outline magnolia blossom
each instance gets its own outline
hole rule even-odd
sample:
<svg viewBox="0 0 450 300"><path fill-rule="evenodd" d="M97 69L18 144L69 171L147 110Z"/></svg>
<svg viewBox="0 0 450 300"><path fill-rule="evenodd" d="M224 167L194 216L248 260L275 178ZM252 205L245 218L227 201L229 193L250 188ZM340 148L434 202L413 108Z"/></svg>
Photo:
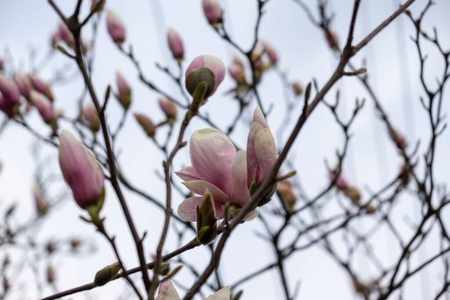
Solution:
<svg viewBox="0 0 450 300"><path fill-rule="evenodd" d="M121 19L117 14L110 10L108 10L107 15L107 29L109 34L112 39L116 44L120 45L125 41L126 37L126 33L124 25Z"/></svg>
<svg viewBox="0 0 450 300"><path fill-rule="evenodd" d="M38 76L34 75L28 75L28 78L31 84L33 89L40 93L45 95L49 100L53 101L53 95L51 91L50 86L39 78Z"/></svg>
<svg viewBox="0 0 450 300"><path fill-rule="evenodd" d="M194 132L190 141L190 156L192 165L175 173L184 180L184 185L195 194L202 195L208 190L213 197L218 220L224 218L223 205L230 204L230 214L234 213L245 205L250 199L249 187L252 183L258 186L267 178L271 171L277 158L277 150L270 130L259 108L256 108L248 139L248 151L236 151L233 144L225 134L215 129L202 129ZM202 196L193 196L182 202L178 208L178 213L184 221L196 221L196 207L201 204ZM246 216L246 221L257 216L257 212L253 211Z"/></svg>
<svg viewBox="0 0 450 300"><path fill-rule="evenodd" d="M82 117L85 124L94 132L96 132L100 129L101 125L99 117L94 105L90 102L83 106L82 111Z"/></svg>
<svg viewBox="0 0 450 300"><path fill-rule="evenodd" d="M4 98L4 101L12 105L17 104L19 103L20 95L20 91L16 84L10 79L4 75L0 73L0 91Z"/></svg>
<svg viewBox="0 0 450 300"><path fill-rule="evenodd" d="M202 55L195 58L191 63L186 71L186 77L188 82L189 76L195 70L201 68L205 68L210 70L214 76L214 87L211 93L212 95L216 90L219 85L223 80L225 76L225 67L222 61L216 57L209 55Z"/></svg>
<svg viewBox="0 0 450 300"><path fill-rule="evenodd" d="M104 186L104 175L101 166L92 153L68 131L64 130L59 135L60 140L59 151L59 163L64 179L71 189L76 202L81 208L85 208L88 206L97 204L103 192Z"/></svg>
<svg viewBox="0 0 450 300"><path fill-rule="evenodd" d="M30 94L31 101L38 110L41 116L45 123L49 124L56 120L58 116L58 115L53 106L51 101L44 95L40 93L33 90Z"/></svg>
<svg viewBox="0 0 450 300"><path fill-rule="evenodd" d="M202 3L204 13L207 19L209 24L214 25L222 21L222 9L219 4L217 0L203 0Z"/></svg>
<svg viewBox="0 0 450 300"><path fill-rule="evenodd" d="M160 285L157 298L156 300L181 300L171 280L164 280ZM204 299L207 300L230 300L231 296L231 290L229 286L221 289L214 294Z"/></svg>
<svg viewBox="0 0 450 300"><path fill-rule="evenodd" d="M175 59L183 59L184 55L184 48L183 43L179 34L173 29L171 27L168 31L167 35L167 39L170 50L172 54Z"/></svg>

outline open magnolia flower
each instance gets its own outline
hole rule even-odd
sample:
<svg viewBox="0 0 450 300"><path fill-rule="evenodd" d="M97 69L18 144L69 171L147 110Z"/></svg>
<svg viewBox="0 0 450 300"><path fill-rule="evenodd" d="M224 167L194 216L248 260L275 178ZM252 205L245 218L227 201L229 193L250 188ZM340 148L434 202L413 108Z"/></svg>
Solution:
<svg viewBox="0 0 450 300"><path fill-rule="evenodd" d="M229 204L229 217L233 217L250 199L249 186L260 186L269 175L277 159L277 151L273 137L261 111L258 107L254 113L253 120L248 138L248 151L236 151L235 147L225 134L215 129L202 129L194 132L190 141L190 156L192 165L175 173L185 181L184 185L195 194L200 195L188 198L178 207L178 214L184 221L196 221L196 207L200 205L204 193L208 190L213 197L218 220L224 218L224 207ZM249 220L257 216L257 211L251 211L244 220Z"/></svg>
<svg viewBox="0 0 450 300"><path fill-rule="evenodd" d="M171 281L172 280L164 280L160 285L158 295L156 300L181 300L174 286ZM205 300L230 300L231 296L230 286L221 289L214 294L206 298Z"/></svg>

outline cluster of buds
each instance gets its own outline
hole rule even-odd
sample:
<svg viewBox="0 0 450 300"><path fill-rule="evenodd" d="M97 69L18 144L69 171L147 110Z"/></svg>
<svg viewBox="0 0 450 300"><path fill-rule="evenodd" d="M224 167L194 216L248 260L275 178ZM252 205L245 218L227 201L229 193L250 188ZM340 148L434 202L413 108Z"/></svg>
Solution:
<svg viewBox="0 0 450 300"><path fill-rule="evenodd" d="M261 77L264 72L275 66L278 62L278 55L274 48L264 41L257 44L250 55L254 70L254 76L257 84L261 79Z"/></svg>
<svg viewBox="0 0 450 300"><path fill-rule="evenodd" d="M184 57L184 48L182 40L178 32L171 28L168 31L167 35L167 39L168 45L174 59L176 59L180 64Z"/></svg>
<svg viewBox="0 0 450 300"><path fill-rule="evenodd" d="M407 145L407 141L405 137L402 133L397 130L390 127L388 127L388 133L391 139L399 150L403 150L405 149Z"/></svg>
<svg viewBox="0 0 450 300"><path fill-rule="evenodd" d="M59 163L64 179L71 189L75 200L79 207L87 210L91 217L93 223L101 222L98 215L103 204L104 196L104 175L100 164L89 150L71 134L64 129L59 136L60 141L59 150Z"/></svg>
<svg viewBox="0 0 450 300"><path fill-rule="evenodd" d="M170 279L168 279L161 282L156 300L181 300L173 284ZM229 286L221 289L214 294L204 299L205 300L230 300L231 298L231 289Z"/></svg>
<svg viewBox="0 0 450 300"><path fill-rule="evenodd" d="M114 12L108 9L106 21L107 23L107 29L110 36L114 43L116 43L120 48L126 38L126 32L125 27L120 17Z"/></svg>
<svg viewBox="0 0 450 300"><path fill-rule="evenodd" d="M292 184L289 180L285 179L286 180L279 181L278 184L277 188L277 192L284 206L289 213L293 213L297 198L294 193L292 186Z"/></svg>
<svg viewBox="0 0 450 300"><path fill-rule="evenodd" d="M117 92L115 95L117 99L123 108L126 110L128 109L131 102L132 96L131 89L128 83L120 72L117 72L116 76Z"/></svg>
<svg viewBox="0 0 450 300"><path fill-rule="evenodd" d="M221 7L217 0L203 0L202 3L204 13L207 20L209 24L215 28L216 30L220 27L217 27L222 23L223 19L223 12Z"/></svg>

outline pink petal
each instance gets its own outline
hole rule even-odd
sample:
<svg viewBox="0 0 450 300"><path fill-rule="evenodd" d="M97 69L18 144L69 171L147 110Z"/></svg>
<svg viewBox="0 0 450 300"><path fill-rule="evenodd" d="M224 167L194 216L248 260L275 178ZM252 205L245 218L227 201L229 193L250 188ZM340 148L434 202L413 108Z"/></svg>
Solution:
<svg viewBox="0 0 450 300"><path fill-rule="evenodd" d="M232 167L232 183L231 198L231 202L238 205L238 206L243 207L250 198L249 190L247 183L247 172L246 151L238 151L233 160Z"/></svg>
<svg viewBox="0 0 450 300"><path fill-rule="evenodd" d="M269 128L264 128L258 132L255 141L255 153L260 172L259 179L257 185L262 184L270 174L277 159L277 150L274 139L271 132Z"/></svg>
<svg viewBox="0 0 450 300"><path fill-rule="evenodd" d="M194 166L188 166L174 173L177 175L177 176L186 181L197 180L201 180L201 179L193 167Z"/></svg>
<svg viewBox="0 0 450 300"><path fill-rule="evenodd" d="M230 202L229 198L224 192L214 185L206 181L202 180L194 180L190 181L184 182L182 183L191 191L196 194L203 195L207 189L212 195L214 199L214 201L222 202L223 203Z"/></svg>
<svg viewBox="0 0 450 300"><path fill-rule="evenodd" d="M195 169L200 178L213 184L229 195L231 191L231 175L232 161L236 152L234 145L225 134L216 129L209 128L195 131L192 135L190 142L190 156L192 165Z"/></svg>
<svg viewBox="0 0 450 300"><path fill-rule="evenodd" d="M166 281L161 282L156 300L181 300L171 280L164 280Z"/></svg>
<svg viewBox="0 0 450 300"><path fill-rule="evenodd" d="M202 197L201 197L195 196L197 197L191 197L184 200L179 206L177 210L178 214L182 220L189 222L193 222L197 221L196 211L196 207L200 205L201 203ZM214 201L216 213L216 217L219 219L223 219L224 217L224 213L222 207L223 203L218 201Z"/></svg>

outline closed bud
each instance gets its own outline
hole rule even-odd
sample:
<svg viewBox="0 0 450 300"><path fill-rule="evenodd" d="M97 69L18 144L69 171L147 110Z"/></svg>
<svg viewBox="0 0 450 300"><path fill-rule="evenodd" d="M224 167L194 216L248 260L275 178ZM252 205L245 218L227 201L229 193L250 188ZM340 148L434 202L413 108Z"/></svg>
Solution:
<svg viewBox="0 0 450 300"><path fill-rule="evenodd" d="M50 125L57 119L57 113L54 108L51 101L44 95L40 93L33 90L30 94L30 99L33 104L38 110L44 122Z"/></svg>
<svg viewBox="0 0 450 300"><path fill-rule="evenodd" d="M67 45L68 46L73 49L75 45L75 41L73 36L72 34L66 25L66 24L61 21L60 20L57 31L59 39L65 42Z"/></svg>
<svg viewBox="0 0 450 300"><path fill-rule="evenodd" d="M337 51L339 48L339 38L336 32L335 32L331 30L325 32L325 37L329 47L335 51Z"/></svg>
<svg viewBox="0 0 450 300"><path fill-rule="evenodd" d="M97 12L101 12L105 6L106 0L92 0L91 8L91 12L95 13Z"/></svg>
<svg viewBox="0 0 450 300"><path fill-rule="evenodd" d="M332 180L336 180L334 186L339 190L343 190L347 188L348 188L348 186L347 182L342 175L338 175L340 176L335 179L335 178L337 171L333 171L335 172L329 172L329 178L332 182Z"/></svg>
<svg viewBox="0 0 450 300"><path fill-rule="evenodd" d="M131 102L131 89L129 85L123 76L120 72L117 72L116 76L116 80L118 92L117 91L116 98L117 98L124 109L128 109L129 106Z"/></svg>
<svg viewBox="0 0 450 300"><path fill-rule="evenodd" d="M154 138L156 130L156 127L149 117L148 119L148 117L146 115L139 113L134 113L135 118L148 137L153 138Z"/></svg>
<svg viewBox="0 0 450 300"><path fill-rule="evenodd" d="M229 65L228 70L229 74L230 74L237 84L238 86L242 86L247 85L246 81L245 72L244 66L241 60L237 57L233 58L233 62Z"/></svg>
<svg viewBox="0 0 450 300"><path fill-rule="evenodd" d="M291 83L292 88L294 92L295 96L300 96L302 95L304 90L302 85L297 81L295 81Z"/></svg>
<svg viewBox="0 0 450 300"><path fill-rule="evenodd" d="M121 19L117 14L110 10L108 10L106 19L108 32L112 40L119 46L125 41L126 37L126 33L124 25Z"/></svg>
<svg viewBox="0 0 450 300"><path fill-rule="evenodd" d="M191 63L186 71L186 88L192 96L197 87L202 81L206 82L208 86L205 98L212 95L223 80L225 75L225 67L222 61L216 57L208 55L203 55L195 58Z"/></svg>
<svg viewBox="0 0 450 300"><path fill-rule="evenodd" d="M407 144L406 137L405 139L404 135L397 130L389 127L388 129L388 133L393 142L395 143L397 148L400 150L402 150L406 148Z"/></svg>
<svg viewBox="0 0 450 300"><path fill-rule="evenodd" d="M219 4L217 0L203 0L202 3L204 13L208 21L208 23L215 27L220 23L222 22L222 13L223 15L222 9Z"/></svg>
<svg viewBox="0 0 450 300"><path fill-rule="evenodd" d="M20 91L16 84L9 78L4 75L0 73L0 91L2 95L3 93L3 98L5 102L11 105L19 104L20 100Z"/></svg>
<svg viewBox="0 0 450 300"><path fill-rule="evenodd" d="M121 266L119 262L117 262L104 268L98 271L95 276L94 283L96 286L100 286L104 285L110 281L117 275L121 268Z"/></svg>
<svg viewBox="0 0 450 300"><path fill-rule="evenodd" d="M82 109L82 118L84 123L90 128L92 132L96 132L100 130L101 125L99 117L97 112L93 104L89 102L89 103L85 104Z"/></svg>
<svg viewBox="0 0 450 300"><path fill-rule="evenodd" d="M37 184L36 183L33 189L33 194L36 210L39 216L45 215L49 207L48 202L46 201L41 189L39 185Z"/></svg>
<svg viewBox="0 0 450 300"><path fill-rule="evenodd" d="M292 213L294 211L294 207L297 199L293 191L291 182L287 180L283 180L278 182L277 191L284 205L288 212Z"/></svg>
<svg viewBox="0 0 450 300"><path fill-rule="evenodd" d="M359 203L361 196L360 192L359 191L356 187L352 186L350 186L346 188L341 191L353 202L351 203L355 204L355 205Z"/></svg>
<svg viewBox="0 0 450 300"><path fill-rule="evenodd" d="M205 245L209 244L213 242L217 235L217 220L213 198L210 192L206 190L201 202L200 206L197 206L197 237L200 243Z"/></svg>
<svg viewBox="0 0 450 300"><path fill-rule="evenodd" d="M278 55L275 50L274 50L272 46L270 46L267 42L263 41L262 43L261 41L263 48L264 46L264 50L268 57L271 65L276 65L278 61Z"/></svg>
<svg viewBox="0 0 450 300"><path fill-rule="evenodd" d="M31 83L28 77L25 76L18 73L15 73L14 78L14 80L19 90L23 97L25 97L28 101L30 98L30 93L32 88Z"/></svg>
<svg viewBox="0 0 450 300"><path fill-rule="evenodd" d="M54 268L50 265L47 268L46 273L46 277L47 283L51 284L55 282L56 276Z"/></svg>
<svg viewBox="0 0 450 300"><path fill-rule="evenodd" d="M12 104L6 101L4 96L1 93L0 95L0 110L4 112L9 118L13 117L15 113L15 108L14 110L15 104Z"/></svg>
<svg viewBox="0 0 450 300"><path fill-rule="evenodd" d="M44 95L51 101L53 101L53 95L49 85L47 84L38 77L35 75L29 75L28 77L31 83L33 89L38 92Z"/></svg>
<svg viewBox="0 0 450 300"><path fill-rule="evenodd" d="M104 176L103 171L99 163L91 152L80 142L67 131L63 130L59 136L60 140L59 151L59 164L65 180L71 189L76 202L83 210L91 206L97 206L100 210L104 197Z"/></svg>
<svg viewBox="0 0 450 300"><path fill-rule="evenodd" d="M174 58L180 61L184 58L184 48L183 43L179 34L174 29L170 28L168 31L167 36L168 45L171 52Z"/></svg>

